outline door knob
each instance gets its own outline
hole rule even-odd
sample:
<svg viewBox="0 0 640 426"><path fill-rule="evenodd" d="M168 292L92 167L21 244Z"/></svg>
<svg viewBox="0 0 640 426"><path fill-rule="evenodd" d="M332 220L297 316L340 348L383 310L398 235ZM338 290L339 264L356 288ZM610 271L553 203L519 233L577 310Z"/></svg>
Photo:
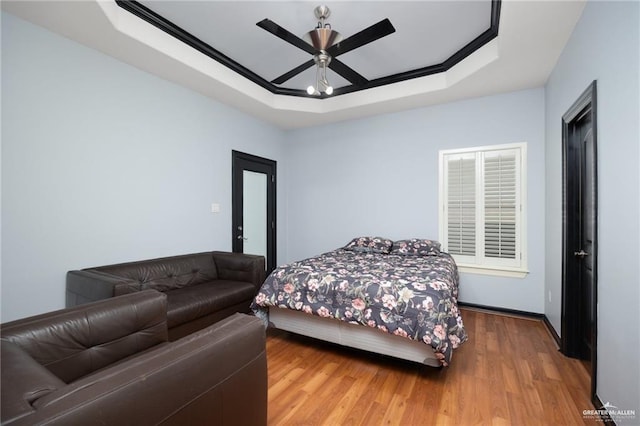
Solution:
<svg viewBox="0 0 640 426"><path fill-rule="evenodd" d="M575 256L584 257L588 256L589 254L582 249L578 252L574 252L574 254Z"/></svg>

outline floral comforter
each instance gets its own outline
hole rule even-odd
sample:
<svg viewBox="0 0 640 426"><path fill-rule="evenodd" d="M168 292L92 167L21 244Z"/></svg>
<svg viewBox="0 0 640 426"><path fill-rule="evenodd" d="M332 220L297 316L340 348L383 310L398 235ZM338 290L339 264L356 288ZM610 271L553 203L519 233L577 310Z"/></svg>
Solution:
<svg viewBox="0 0 640 426"><path fill-rule="evenodd" d="M453 349L468 339L457 305L458 289L458 272L454 260L444 252L436 256L410 256L375 253L365 253L339 249L318 256L279 267L269 275L254 300L252 308L257 315L265 317L269 307L288 308L323 317L329 317L374 328L430 345L443 366L449 365Z"/></svg>

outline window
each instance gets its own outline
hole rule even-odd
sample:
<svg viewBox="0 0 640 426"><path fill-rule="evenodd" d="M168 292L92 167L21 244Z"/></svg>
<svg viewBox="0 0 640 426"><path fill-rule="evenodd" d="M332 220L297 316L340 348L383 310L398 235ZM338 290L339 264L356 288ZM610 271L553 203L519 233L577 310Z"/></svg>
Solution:
<svg viewBox="0 0 640 426"><path fill-rule="evenodd" d="M526 143L439 151L440 186L440 239L444 249L453 256L462 271L522 277L527 274L525 233L526 227Z"/></svg>

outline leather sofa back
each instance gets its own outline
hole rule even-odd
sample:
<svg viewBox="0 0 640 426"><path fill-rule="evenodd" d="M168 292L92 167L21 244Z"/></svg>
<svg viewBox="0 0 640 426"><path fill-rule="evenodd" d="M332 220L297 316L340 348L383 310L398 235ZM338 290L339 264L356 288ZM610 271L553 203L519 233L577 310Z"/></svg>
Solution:
<svg viewBox="0 0 640 426"><path fill-rule="evenodd" d="M218 271L211 252L177 256L118 264L93 268L89 270L102 272L129 279L140 289L152 289L164 292L173 289L204 283L218 278Z"/></svg>
<svg viewBox="0 0 640 426"><path fill-rule="evenodd" d="M167 308L166 294L150 290L130 295L123 301L119 297L32 317L3 324L0 331L2 340L12 342L65 383L69 383L109 365L149 348L168 341L166 316Z"/></svg>

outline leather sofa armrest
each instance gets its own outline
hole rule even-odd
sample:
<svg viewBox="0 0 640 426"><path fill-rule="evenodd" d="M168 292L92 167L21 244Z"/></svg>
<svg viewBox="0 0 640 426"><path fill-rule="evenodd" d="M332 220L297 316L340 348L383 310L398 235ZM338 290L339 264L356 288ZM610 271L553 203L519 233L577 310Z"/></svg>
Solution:
<svg viewBox="0 0 640 426"><path fill-rule="evenodd" d="M109 274L99 271L87 269L89 270L75 270L67 272L66 281L66 307L70 307L94 301L105 299L124 294L142 290L140 283L130 279Z"/></svg>
<svg viewBox="0 0 640 426"><path fill-rule="evenodd" d="M1 370L1 381L2 389L0 403L2 408L1 415L1 420L3 424L34 412L31 403L41 397L67 385L35 360L17 345L9 341L1 340L0 345L1 359L3 366Z"/></svg>
<svg viewBox="0 0 640 426"><path fill-rule="evenodd" d="M200 425L221 424L267 425L267 374L264 325L257 318L242 314L235 314L215 324L177 341L166 344L117 365L81 379L60 390L52 392L34 403L36 411L33 415L18 420L15 424L38 424L52 418L62 424L180 424Z"/></svg>
<svg viewBox="0 0 640 426"><path fill-rule="evenodd" d="M256 288L256 293L265 280L265 259L263 256L246 254L214 251L212 253L218 272L218 278L227 280L251 282Z"/></svg>

